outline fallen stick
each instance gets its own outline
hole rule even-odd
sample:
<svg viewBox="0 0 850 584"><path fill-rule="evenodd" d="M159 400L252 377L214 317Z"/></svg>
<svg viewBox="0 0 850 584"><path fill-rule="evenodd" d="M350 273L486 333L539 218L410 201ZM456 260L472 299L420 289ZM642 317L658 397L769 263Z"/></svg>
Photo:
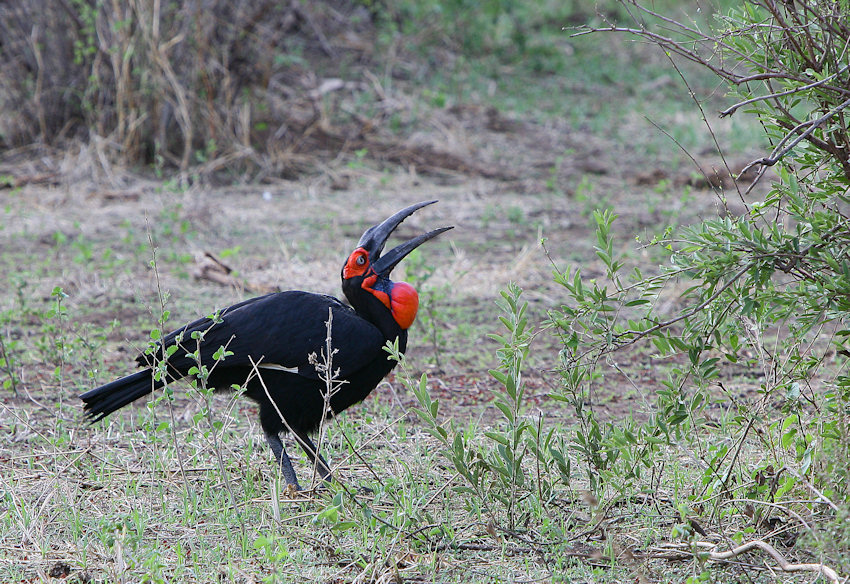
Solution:
<svg viewBox="0 0 850 584"><path fill-rule="evenodd" d="M722 561L730 559L757 548L766 553L773 558L781 570L785 572L816 572L820 574L829 581L835 584L841 584L842 580L835 570L821 563L791 563L778 551L772 545L760 540L754 540L742 544L730 550L723 552L696 552L706 559L714 561Z"/></svg>

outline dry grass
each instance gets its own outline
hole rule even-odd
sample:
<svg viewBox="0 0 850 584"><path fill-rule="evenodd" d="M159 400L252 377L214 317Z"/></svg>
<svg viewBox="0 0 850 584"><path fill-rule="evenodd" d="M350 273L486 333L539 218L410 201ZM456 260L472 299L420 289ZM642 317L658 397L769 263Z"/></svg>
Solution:
<svg viewBox="0 0 850 584"><path fill-rule="evenodd" d="M423 514L446 518L454 516L456 503L449 489L437 487L452 478L438 465L427 439L401 419L394 422L344 422L331 432L327 451L344 490L353 495L344 502L340 520L360 522L363 508L398 526L387 538L369 542L379 534L366 524L339 530L340 521L318 520L316 514L336 504L328 492L287 499L268 453L260 444L254 422L233 411L233 401L217 399L215 417L224 423L221 442L227 469L219 469L204 425L190 422L202 402L180 399L175 406L180 426L172 443L170 433L150 430L169 417L165 402L151 412L131 407L120 420L90 429L64 430L54 415L41 411L20 419L15 408L3 407L3 418L16 420L16 455L4 461L2 485L9 511L4 516L2 545L6 553L0 567L5 580L42 580L56 566L67 565L78 582L92 576L96 581L120 581L145 575L170 581L257 581L272 574L285 581L300 575L301 581L380 581L390 560L401 573L425 573L450 559L438 557L410 535L414 530L400 517L421 520ZM390 419L400 411L392 406L380 409L381 419ZM438 570L448 576L463 570L463 562ZM226 481L236 492L235 504L227 496ZM373 487L375 494L357 494L358 487ZM370 458L368 466L360 461L364 454ZM358 455L348 452L348 442ZM282 550L285 556L270 559Z"/></svg>
<svg viewBox="0 0 850 584"><path fill-rule="evenodd" d="M328 112L322 102L327 92L340 91L349 98L369 88L363 84L326 85L323 75L335 76L360 59L367 61L376 30L368 18L357 19L358 6L343 2L304 7L299 2L231 2L208 0L192 5L146 0L126 2L53 2L40 0L0 7L0 55L0 103L7 114L0 115L0 139L7 148L34 144L65 145L77 138L92 146L102 160L134 165L142 164L212 175L225 171L232 179L248 170L261 175L295 174L314 163L309 149L326 146L310 136L319 130L327 134ZM331 48L325 35L361 38L359 44L341 54ZM331 142L327 146L334 156L339 149ZM342 112L332 107L331 116Z"/></svg>
<svg viewBox="0 0 850 584"><path fill-rule="evenodd" d="M336 476L343 481L333 492L324 491L291 498L280 491L281 483L250 414L230 398L216 397L213 416L224 424L220 433L225 469L218 467L205 421L191 422L204 400L179 398L173 405L178 423L176 434L153 429L170 415L166 401L151 409L132 407L108 423L82 429L61 418L77 409L73 404L46 403L49 411L21 401L1 407L2 424L14 421L15 434L6 447L0 484L7 510L2 519L0 573L6 581L51 581L50 573L70 572L70 582L169 581L193 582L216 581L391 582L547 581L560 577L605 582L625 581L677 582L686 577L694 550L727 550L726 539L714 533L677 540L670 535L683 526L676 504L678 490L686 490L699 466L672 449L661 458L674 469L663 486L628 496L611 497L604 505L580 490L580 483L558 490L548 512L547 531L529 531L518 537L497 529L453 490L462 484L451 468L445 467L432 439L420 431L385 386L368 403L331 427L326 448ZM749 555L728 568L728 577L745 572L753 582L773 582L778 564L767 555ZM805 553L791 552L797 530L780 520L765 537L786 561L810 562ZM729 534L742 530L750 523L744 516L727 516L722 522ZM795 517L794 507L777 505L774 516ZM698 517L690 518L695 530L709 527ZM805 574L794 580L789 573L782 581L811 581ZM234 490L235 500L229 499L226 483ZM815 500L795 504L799 511Z"/></svg>

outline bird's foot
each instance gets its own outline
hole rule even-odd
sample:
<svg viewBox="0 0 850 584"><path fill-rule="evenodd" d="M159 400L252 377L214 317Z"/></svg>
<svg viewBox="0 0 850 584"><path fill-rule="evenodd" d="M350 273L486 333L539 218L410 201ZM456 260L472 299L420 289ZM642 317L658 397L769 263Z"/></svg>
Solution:
<svg viewBox="0 0 850 584"><path fill-rule="evenodd" d="M286 484L282 492L283 496L288 499L294 499L299 497L299 493L304 493L300 486L296 483L295 484L291 483Z"/></svg>

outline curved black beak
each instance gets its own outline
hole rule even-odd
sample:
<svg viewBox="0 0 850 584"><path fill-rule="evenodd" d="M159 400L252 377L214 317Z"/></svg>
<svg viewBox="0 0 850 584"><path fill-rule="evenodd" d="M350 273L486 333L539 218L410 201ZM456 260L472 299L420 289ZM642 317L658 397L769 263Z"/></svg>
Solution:
<svg viewBox="0 0 850 584"><path fill-rule="evenodd" d="M453 228L453 226L440 228L418 236L409 240L387 252L385 255L381 255L385 244L394 230L408 217L421 208L437 202L436 199L415 204L399 211L381 223L370 228L364 233L357 245L369 252L373 270L380 276L388 276L392 270L400 261L421 244L438 235Z"/></svg>

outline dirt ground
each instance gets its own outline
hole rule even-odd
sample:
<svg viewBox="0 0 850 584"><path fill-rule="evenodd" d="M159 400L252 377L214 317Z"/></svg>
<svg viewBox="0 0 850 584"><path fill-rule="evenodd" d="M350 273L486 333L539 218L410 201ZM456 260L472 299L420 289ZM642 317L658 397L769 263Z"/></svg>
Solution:
<svg viewBox="0 0 850 584"><path fill-rule="evenodd" d="M300 289L339 295L339 266L364 229L403 206L420 200L439 199L440 203L416 214L398 231L401 238L438 226L455 225L455 229L423 247L417 276L434 269L421 292L430 299L427 326L412 329L410 355L414 369L430 371L437 392L449 408L486 404L493 384L486 370L496 365L495 346L486 334L500 330L494 300L510 281L521 285L537 326L565 296L551 278L553 267L580 266L586 278L604 274L595 255L592 210L609 205L618 212L619 247L646 273L656 270L659 259L635 243L636 234L647 240L671 223L685 224L721 213L719 192L735 193L729 176L717 176L722 163L718 156L699 157L708 177L690 163L658 167L623 146L556 121L537 122L476 105L438 110L430 130L398 143L398 152L416 152L403 164L348 156L296 181L274 180L267 184L218 187L157 179L107 165L92 148L37 158L21 153L8 158L0 169L7 185L0 193L5 218L0 236L8 285L3 287L2 309L15 312L15 287L22 284L31 303L49 307L53 288L59 286L68 296L64 303L71 332L95 328L108 330L102 369L80 383L93 384L126 371L160 314L160 291L166 295L171 327L246 297L271 290ZM543 333L538 337L528 381L532 394L542 398L557 382L557 343ZM599 404L614 416L639 408L653 391L654 375L637 375L647 387L624 396L615 390ZM36 361L25 367L24 385L43 377ZM44 332L11 322L13 336L37 336ZM647 355L629 356L638 371L652 366ZM739 169L745 159L737 155L729 164ZM728 196L733 213L737 196ZM404 266L394 276L404 280Z"/></svg>

